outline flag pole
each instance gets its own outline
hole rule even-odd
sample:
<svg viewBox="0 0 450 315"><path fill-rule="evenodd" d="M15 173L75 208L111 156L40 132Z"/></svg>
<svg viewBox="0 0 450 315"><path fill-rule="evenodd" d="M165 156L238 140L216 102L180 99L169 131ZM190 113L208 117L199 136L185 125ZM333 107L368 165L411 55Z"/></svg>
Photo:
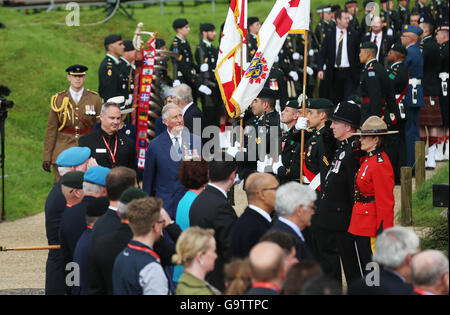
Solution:
<svg viewBox="0 0 450 315"><path fill-rule="evenodd" d="M244 40L243 36L241 36L241 40L240 55L241 53L240 60L241 65L240 70L240 76L242 79L243 73L243 68L244 64L243 59L243 50ZM242 152L243 152L243 117L241 117L240 122L240 146L239 151Z"/></svg>
<svg viewBox="0 0 450 315"><path fill-rule="evenodd" d="M307 72L307 67L308 51L309 31L305 29L305 35L304 33L305 38L304 53L303 79L303 83L302 104L302 117L305 117L306 111L306 94ZM300 160L300 183L303 184L303 174L304 148L305 130L301 130L301 137Z"/></svg>

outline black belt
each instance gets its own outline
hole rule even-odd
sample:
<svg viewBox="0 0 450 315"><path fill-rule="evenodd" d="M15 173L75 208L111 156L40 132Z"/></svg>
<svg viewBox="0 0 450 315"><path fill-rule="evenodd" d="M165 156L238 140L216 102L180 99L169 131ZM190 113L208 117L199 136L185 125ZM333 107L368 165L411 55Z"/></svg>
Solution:
<svg viewBox="0 0 450 315"><path fill-rule="evenodd" d="M338 71L342 71L348 69L350 69L350 67L334 67L334 70Z"/></svg>
<svg viewBox="0 0 450 315"><path fill-rule="evenodd" d="M355 192L355 202L370 203L376 202L375 201L375 196L366 196L359 192Z"/></svg>

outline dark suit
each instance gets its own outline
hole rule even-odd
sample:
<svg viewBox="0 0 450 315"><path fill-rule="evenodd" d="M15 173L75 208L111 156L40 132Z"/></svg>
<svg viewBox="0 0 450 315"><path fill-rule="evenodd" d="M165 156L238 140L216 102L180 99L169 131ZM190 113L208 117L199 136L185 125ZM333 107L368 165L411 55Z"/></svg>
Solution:
<svg viewBox="0 0 450 315"><path fill-rule="evenodd" d="M184 122L184 126L188 129L191 134L194 134L201 138L203 129L205 126L205 117L203 113L198 107L196 103L192 103L187 109L183 115ZM199 123L200 121L200 125L197 125ZM194 125L195 122L196 125Z"/></svg>
<svg viewBox="0 0 450 315"><path fill-rule="evenodd" d="M247 207L241 216L237 220L234 225L232 235L232 252L234 257L238 257L243 258L247 257L251 249L268 230L272 224L267 219L257 212L249 207Z"/></svg>
<svg viewBox="0 0 450 315"><path fill-rule="evenodd" d="M174 220L177 206L180 199L184 196L186 189L179 181L178 176L178 170L184 155L190 154L190 150L197 150L197 154L201 156L201 139L194 135L183 131L182 136L182 156L177 156L171 139L167 130L151 141L146 152L145 166L143 178L143 188L150 196L154 196L162 199L164 208Z"/></svg>
<svg viewBox="0 0 450 315"><path fill-rule="evenodd" d="M378 62L385 66L387 65L387 55L393 43L395 43L395 39L393 37L388 35L384 32L380 32L377 36L377 42L380 40L378 36L382 36L381 39L380 50L378 54ZM362 38L361 42L363 43L367 41L371 41L372 35L372 33L366 33Z"/></svg>
<svg viewBox="0 0 450 315"><path fill-rule="evenodd" d="M56 245L60 244L59 235L59 227L62 214L66 205L66 201L61 189L61 183L57 182L53 187L48 196L45 205L45 221L46 233L49 245ZM49 250L46 266L45 291L46 296L55 294L60 295L65 294L64 275L64 260L60 250Z"/></svg>
<svg viewBox="0 0 450 315"><path fill-rule="evenodd" d="M349 284L347 295L413 295L413 287L409 284L404 281L399 275L388 269L381 267L379 278L379 286L367 286L366 279L360 279L356 281Z"/></svg>
<svg viewBox="0 0 450 315"><path fill-rule="evenodd" d="M359 60L359 55L360 35L357 31L351 30L347 30L347 45L346 45L349 64L349 68L335 68L336 60L337 43L336 42L336 26L333 26L323 39L318 58L318 71L324 71L325 79L329 80L330 84L333 88L331 92L331 100L336 104L344 100L348 100L352 95L359 83L359 75L360 71Z"/></svg>
<svg viewBox="0 0 450 315"><path fill-rule="evenodd" d="M296 256L299 261L303 259L309 259L313 260L315 259L306 243L301 238L290 226L283 222L278 219L274 222L272 226L269 230L270 231L278 230L292 235L294 236L296 245L295 244L296 250Z"/></svg>
<svg viewBox="0 0 450 315"><path fill-rule="evenodd" d="M72 289L72 295L87 295L88 293L90 279L89 278L89 274L91 255L91 249L90 238L92 234L92 227L88 227L82 234L76 245L73 257L73 261L79 265L80 271L80 286L74 286Z"/></svg>
<svg viewBox="0 0 450 315"><path fill-rule="evenodd" d="M207 274L206 280L220 290L224 291L224 264L228 262L232 256L232 232L233 226L237 219L237 215L225 196L217 189L211 185L207 185L204 191L196 198L191 206L189 217L191 226L199 226L203 228L209 228L214 229L218 256L215 262L215 267L213 271Z"/></svg>
<svg viewBox="0 0 450 315"><path fill-rule="evenodd" d="M120 225L121 220L117 211L110 208L108 208L106 212L97 220L94 226L91 238L91 247L101 238L106 235L112 234Z"/></svg>

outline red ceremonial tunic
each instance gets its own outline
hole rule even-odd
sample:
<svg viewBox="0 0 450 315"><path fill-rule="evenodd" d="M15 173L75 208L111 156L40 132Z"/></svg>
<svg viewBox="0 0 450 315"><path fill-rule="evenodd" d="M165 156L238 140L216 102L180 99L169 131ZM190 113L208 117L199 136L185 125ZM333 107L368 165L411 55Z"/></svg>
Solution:
<svg viewBox="0 0 450 315"><path fill-rule="evenodd" d="M395 184L393 169L389 159L385 152L380 149L368 153L365 159L362 163L356 175L355 186L355 202L353 207L351 220L348 231L352 234L360 236L375 237L382 223L382 230L393 226L394 210L395 201L393 192Z"/></svg>

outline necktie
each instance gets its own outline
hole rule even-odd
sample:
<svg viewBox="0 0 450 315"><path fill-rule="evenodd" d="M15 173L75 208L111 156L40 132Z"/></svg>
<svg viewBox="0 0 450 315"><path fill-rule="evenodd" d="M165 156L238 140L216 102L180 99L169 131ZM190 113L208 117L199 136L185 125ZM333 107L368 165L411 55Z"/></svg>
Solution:
<svg viewBox="0 0 450 315"><path fill-rule="evenodd" d="M181 155L182 153L182 152L179 140L178 141L178 137L174 137L174 144L175 148L177 151L177 153Z"/></svg>
<svg viewBox="0 0 450 315"><path fill-rule="evenodd" d="M337 55L336 59L336 63L337 67L340 67L341 63L342 56L343 40L343 32L342 30L339 39Z"/></svg>
<svg viewBox="0 0 450 315"><path fill-rule="evenodd" d="M375 35L373 41L376 45L377 43L377 35Z"/></svg>

